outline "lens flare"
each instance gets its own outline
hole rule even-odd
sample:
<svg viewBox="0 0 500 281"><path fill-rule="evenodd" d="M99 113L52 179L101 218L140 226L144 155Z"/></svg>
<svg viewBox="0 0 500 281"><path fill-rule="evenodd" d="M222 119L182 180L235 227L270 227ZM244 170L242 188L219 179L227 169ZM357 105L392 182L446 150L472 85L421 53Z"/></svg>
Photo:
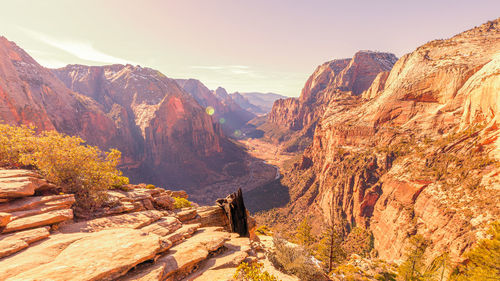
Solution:
<svg viewBox="0 0 500 281"><path fill-rule="evenodd" d="M211 116L215 113L215 109L211 106L206 107L206 110L205 110L207 114Z"/></svg>
<svg viewBox="0 0 500 281"><path fill-rule="evenodd" d="M220 118L219 121L222 125L223 124L226 122L225 118Z"/></svg>
<svg viewBox="0 0 500 281"><path fill-rule="evenodd" d="M242 134L243 133L239 130L237 130L234 132L234 136L236 137L240 137Z"/></svg>

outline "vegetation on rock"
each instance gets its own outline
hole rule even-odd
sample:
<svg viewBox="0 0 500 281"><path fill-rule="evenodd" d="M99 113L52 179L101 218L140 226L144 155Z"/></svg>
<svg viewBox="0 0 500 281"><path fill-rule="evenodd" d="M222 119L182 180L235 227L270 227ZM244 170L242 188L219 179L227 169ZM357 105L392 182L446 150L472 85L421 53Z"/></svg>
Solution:
<svg viewBox="0 0 500 281"><path fill-rule="evenodd" d="M493 222L488 232L489 238L481 240L477 244L466 256L468 259L465 265L459 268L452 277L452 279L461 281L466 280L486 281L487 280L498 280L500 273L500 222Z"/></svg>
<svg viewBox="0 0 500 281"><path fill-rule="evenodd" d="M262 269L263 265L260 263L250 263L243 262L238 266L233 278L239 281L278 281L278 279L274 276L268 272Z"/></svg>
<svg viewBox="0 0 500 281"><path fill-rule="evenodd" d="M174 208L176 209L180 209L188 207L191 207L191 202L184 198L177 197L173 197L174 201L175 200L174 204Z"/></svg>
<svg viewBox="0 0 500 281"><path fill-rule="evenodd" d="M105 200L104 190L113 187L121 186L129 182L128 178L122 176L122 172L117 169L121 156L120 151L112 149L108 152L103 152L97 147L86 145L84 141L78 137L64 135L55 131L45 131L37 134L34 129L25 126L17 127L0 124L0 165L10 167L31 167L39 171L41 175L49 181L63 188L63 193L74 193L76 198L76 208L93 209L100 206Z"/></svg>
<svg viewBox="0 0 500 281"><path fill-rule="evenodd" d="M288 274L292 274L296 276L301 280L306 281L314 281L329 280L318 266L314 263L314 259L307 250L300 246L290 244L290 243L283 239L275 236L273 240L274 244L274 251L269 255L269 259L274 266L280 270Z"/></svg>

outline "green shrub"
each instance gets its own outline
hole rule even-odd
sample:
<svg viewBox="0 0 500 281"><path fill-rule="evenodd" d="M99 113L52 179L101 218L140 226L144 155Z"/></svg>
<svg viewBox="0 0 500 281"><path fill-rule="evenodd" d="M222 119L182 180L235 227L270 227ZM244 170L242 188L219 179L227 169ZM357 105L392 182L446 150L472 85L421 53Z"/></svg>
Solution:
<svg viewBox="0 0 500 281"><path fill-rule="evenodd" d="M254 263L250 264L243 262L237 268L236 272L233 277L234 279L244 281L278 281L277 278L266 271L262 271L263 264L259 263Z"/></svg>
<svg viewBox="0 0 500 281"><path fill-rule="evenodd" d="M150 184L146 185L145 189L146 188L147 189L154 189L157 187L153 186L155 185Z"/></svg>
<svg viewBox="0 0 500 281"><path fill-rule="evenodd" d="M191 207L191 202L184 198L177 197L173 197L174 201L175 200L174 204L174 208L177 209L185 208L187 207Z"/></svg>
<svg viewBox="0 0 500 281"><path fill-rule="evenodd" d="M82 138L66 136L54 131L47 131L37 134L32 128L24 127L16 127L0 124L0 162L1 166L18 167L31 167L35 169L49 181L62 187L64 193L75 193L76 201L75 206L86 210L90 210L101 205L105 200L105 195L103 191L114 186L119 186L129 182L117 168L121 157L120 151L112 149L108 152L103 152L97 147L86 145Z"/></svg>

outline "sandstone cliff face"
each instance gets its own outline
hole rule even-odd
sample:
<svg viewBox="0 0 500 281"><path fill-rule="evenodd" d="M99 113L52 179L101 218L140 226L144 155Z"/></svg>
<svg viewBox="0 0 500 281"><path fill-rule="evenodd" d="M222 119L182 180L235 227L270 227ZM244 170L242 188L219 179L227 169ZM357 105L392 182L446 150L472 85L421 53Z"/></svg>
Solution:
<svg viewBox="0 0 500 281"><path fill-rule="evenodd" d="M408 238L420 233L431 242L428 252L430 262L439 253L449 252L453 260L458 261L467 249L482 235L489 222L500 218L500 211L496 202L500 201L498 164L489 159L498 157L498 98L499 76L498 53L500 49L500 27L498 19L448 39L429 42L399 59L388 75L382 71L363 94L363 98L349 103L344 97L330 102L315 130L313 144L305 152L302 158L285 177L284 182L291 187L291 205L281 213L290 217L311 214L319 223L324 222L342 224L347 231L354 226L365 227L372 231L375 241L375 248L381 258L391 261L401 261Z"/></svg>
<svg viewBox="0 0 500 281"><path fill-rule="evenodd" d="M360 99L364 91L368 90L370 93L363 96L370 95L375 91L375 95L378 89L369 89L374 80L379 84L384 84L385 80L383 75L391 69L397 59L393 54L367 51L360 51L354 55L353 59L342 59L330 61L319 66L307 81L303 89L299 98L290 98L283 100L279 100L275 102L271 111L268 116L268 120L271 124L284 127L291 131L291 135L295 131L299 131L291 139L305 137L311 139L316 125L327 109L332 107L329 104L343 99L346 94L350 95L349 99Z"/></svg>
<svg viewBox="0 0 500 281"><path fill-rule="evenodd" d="M255 117L254 114L239 106L230 96L225 89L220 87L213 91L210 90L198 80L192 79L176 79L175 81L187 92L192 95L201 106L205 108L210 107L214 108L213 118L215 122L219 122L227 135L233 135L236 130L241 128L248 121Z"/></svg>
<svg viewBox="0 0 500 281"><path fill-rule="evenodd" d="M48 70L41 66L19 47L5 38L0 36L0 119L7 124L16 125L34 125L39 130L59 130L74 135L79 135L92 143L101 143L107 145L106 140L111 139L116 136L117 132L113 125L112 120L105 115L97 103L86 97L71 91Z"/></svg>
<svg viewBox="0 0 500 281"><path fill-rule="evenodd" d="M53 71L70 89L88 96L100 103L107 115L115 121L115 125L120 131L120 140L113 143L125 153L124 169L136 180L147 180L154 183L164 185L192 187L199 184L221 180L220 172L224 163L236 159L241 156L224 136L218 123L214 123L212 119L190 94L185 92L175 81L152 69L128 65L116 65L97 67L91 67L79 65L72 65Z"/></svg>

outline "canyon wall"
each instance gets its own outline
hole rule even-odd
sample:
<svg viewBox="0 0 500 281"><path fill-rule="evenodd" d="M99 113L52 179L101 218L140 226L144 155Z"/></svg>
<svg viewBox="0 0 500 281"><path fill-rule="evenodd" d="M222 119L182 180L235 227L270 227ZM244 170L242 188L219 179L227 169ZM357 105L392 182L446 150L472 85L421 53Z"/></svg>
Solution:
<svg viewBox="0 0 500 281"><path fill-rule="evenodd" d="M409 238L419 233L431 242L428 250L429 260L446 251L454 261L460 261L466 251L474 242L483 237L488 223L500 217L500 192L498 154L500 145L498 124L499 92L500 79L498 55L500 48L500 28L498 19L447 39L431 41L399 59L389 73L381 71L374 75L373 84L356 89L363 97L353 100L348 96L330 100L324 111L316 128L312 145L306 149L302 157L285 176L282 182L290 187L291 203L278 213L293 222L309 214L317 224L340 224L347 231L357 226L369 229L373 233L375 249L380 257L389 261L401 261ZM313 85L310 78L307 85Z"/></svg>

